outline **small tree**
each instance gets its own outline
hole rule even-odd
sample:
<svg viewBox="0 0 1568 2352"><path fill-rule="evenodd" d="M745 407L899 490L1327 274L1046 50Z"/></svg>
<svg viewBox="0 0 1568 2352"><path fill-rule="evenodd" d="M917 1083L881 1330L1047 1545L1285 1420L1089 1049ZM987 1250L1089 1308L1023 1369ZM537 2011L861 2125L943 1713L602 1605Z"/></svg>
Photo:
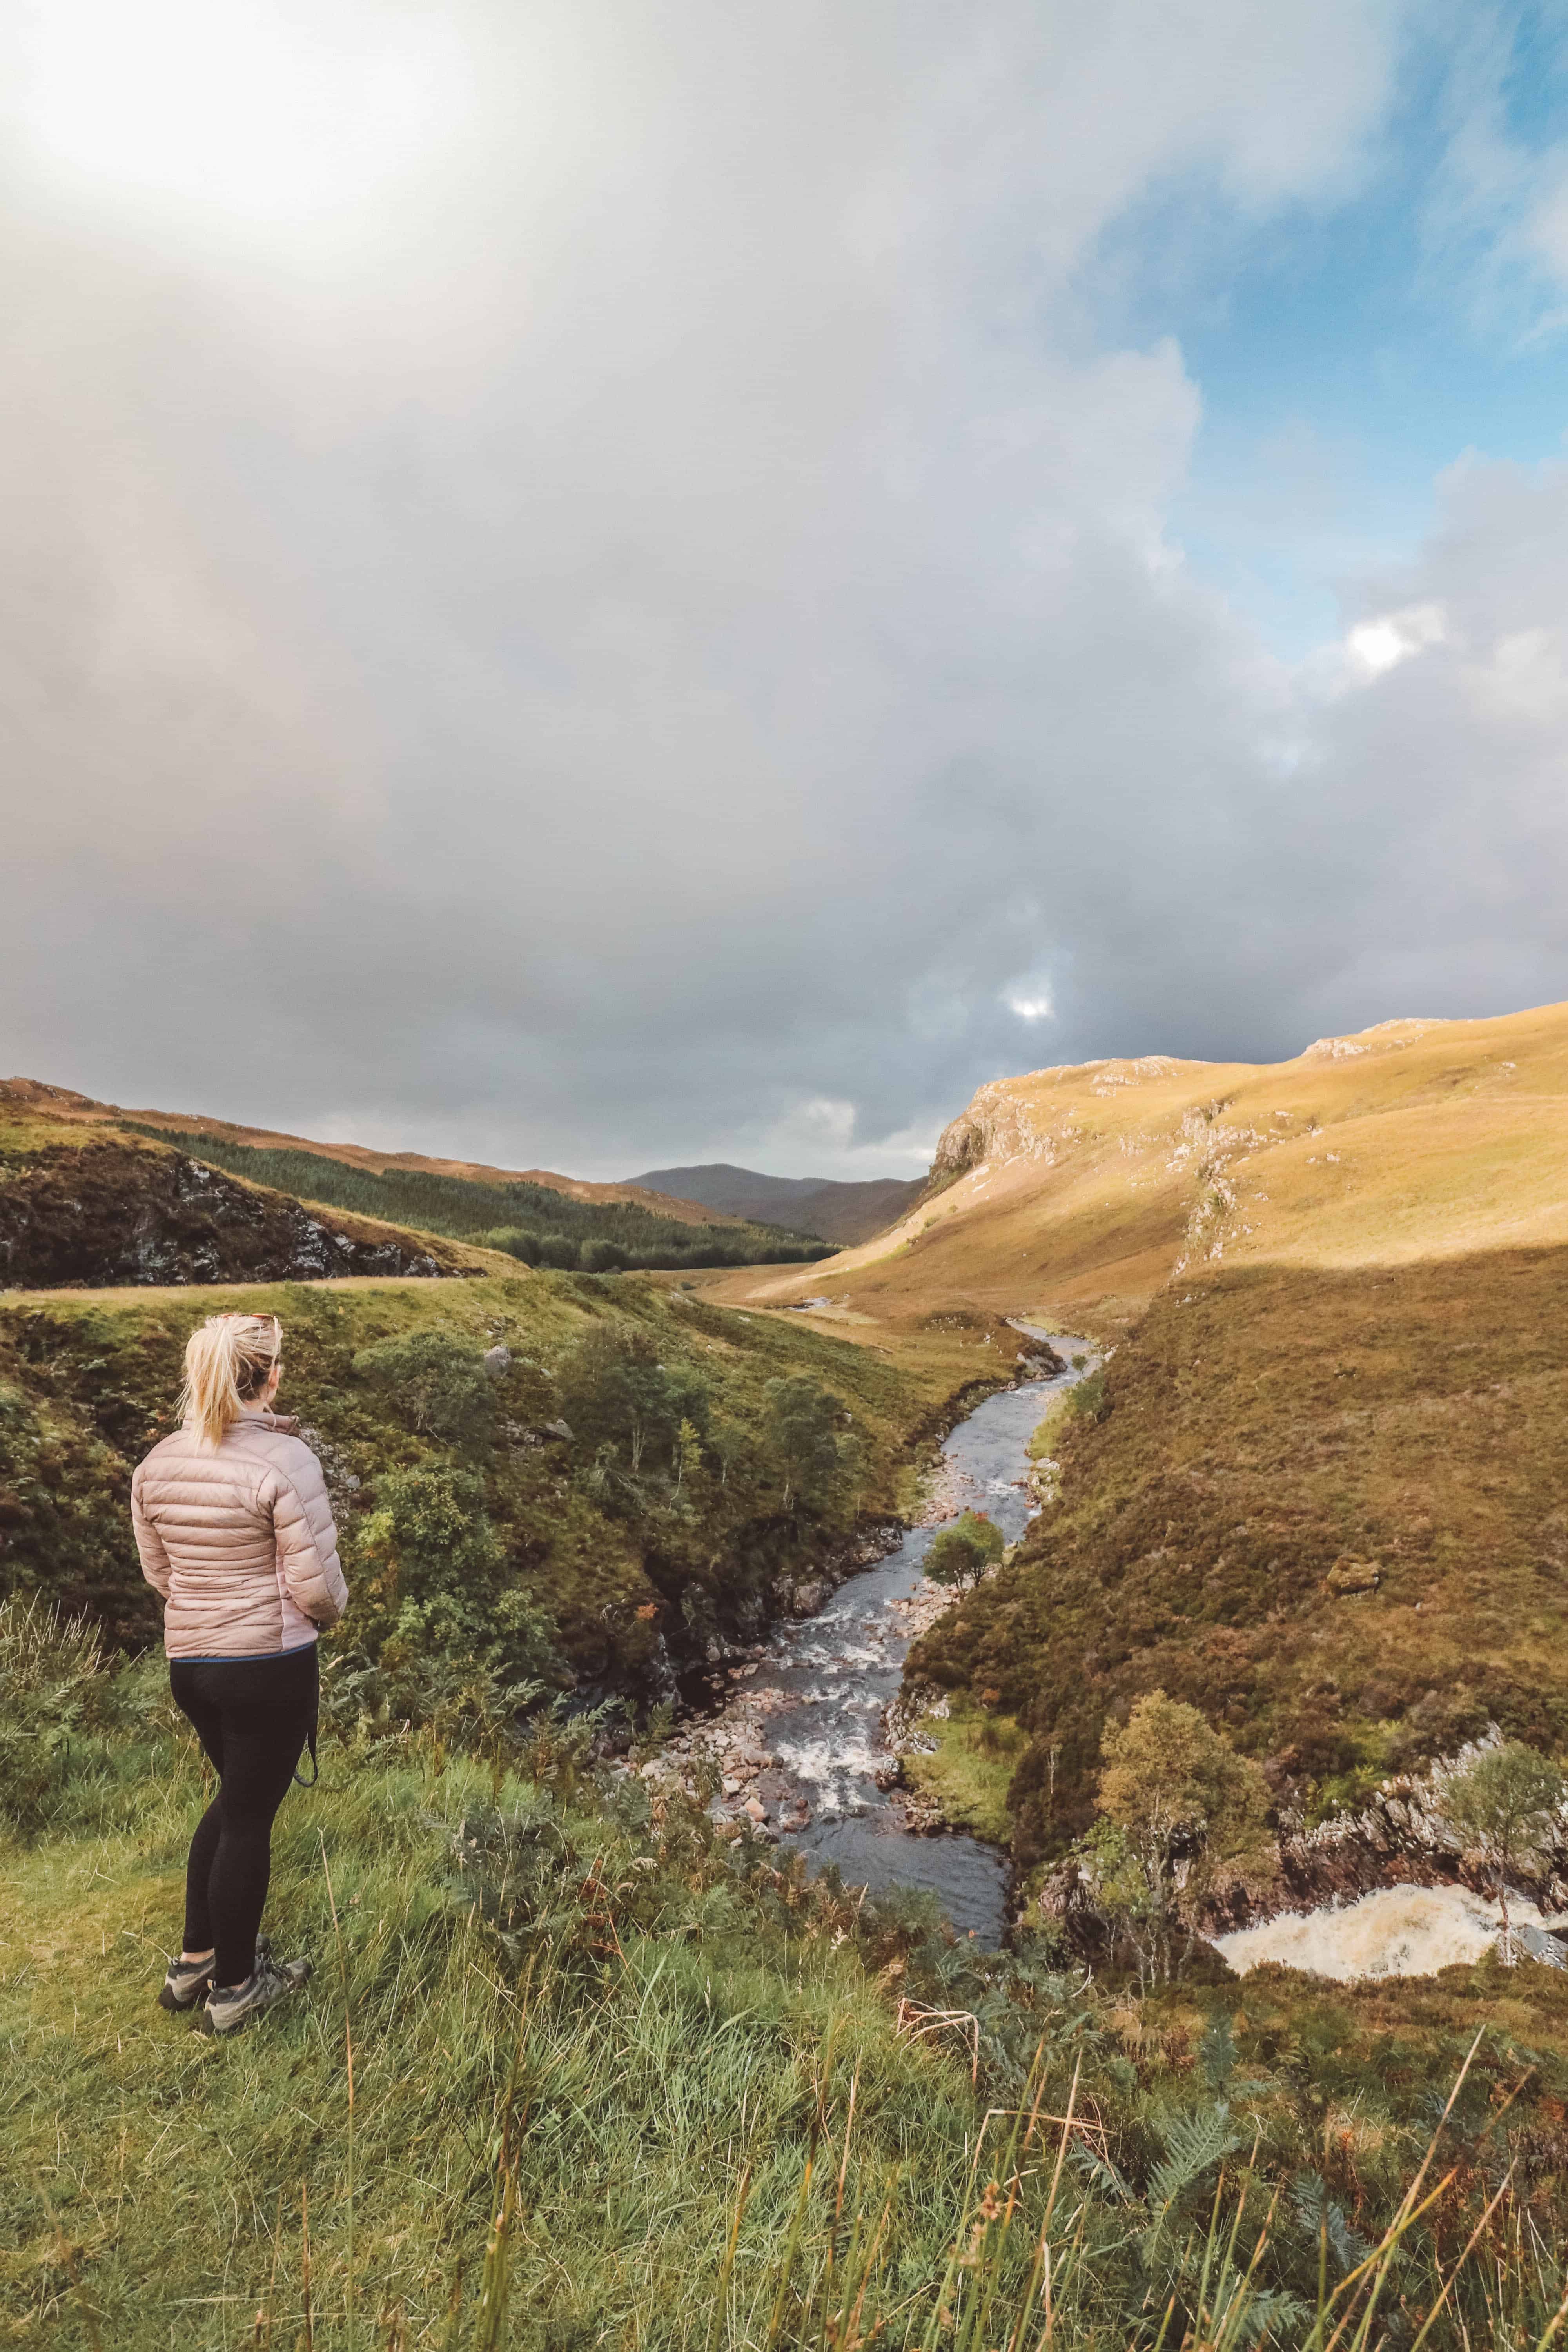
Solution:
<svg viewBox="0 0 1568 2352"><path fill-rule="evenodd" d="M842 1445L838 1428L845 1413L841 1401L808 1375L802 1374L768 1381L764 1391L763 1430L765 1448L784 1479L784 1506L787 1511L795 1498L817 1506L828 1500L842 1468Z"/></svg>
<svg viewBox="0 0 1568 2352"><path fill-rule="evenodd" d="M984 1514L966 1509L957 1521L939 1532L926 1552L923 1568L926 1577L963 1592L977 1585L989 1567L1001 1560L1006 1546L1001 1529Z"/></svg>
<svg viewBox="0 0 1568 2352"><path fill-rule="evenodd" d="M1184 1929L1189 1953L1205 1900L1226 1876L1268 1881L1278 1873L1278 1852L1266 1829L1267 1785L1259 1767L1237 1755L1195 1708L1156 1691L1137 1700L1124 1726L1108 1725L1100 1744L1103 1764L1096 1802L1105 1824L1086 1840L1080 1853L1099 1883L1101 1901L1132 1937L1142 1982L1170 1979L1176 1933Z"/></svg>
<svg viewBox="0 0 1568 2352"><path fill-rule="evenodd" d="M687 1477L700 1469L702 1455L700 1433L689 1418L682 1417L678 1430L676 1448L676 1493L679 1494Z"/></svg>
<svg viewBox="0 0 1568 2352"><path fill-rule="evenodd" d="M1446 1783L1439 1799L1441 1812L1468 1846L1480 1853L1497 1872L1501 1925L1500 1952L1506 1965L1514 1965L1512 1933L1507 1909L1508 1874L1550 1852L1561 1829L1568 1780L1552 1761L1523 1742L1510 1741L1484 1750Z"/></svg>

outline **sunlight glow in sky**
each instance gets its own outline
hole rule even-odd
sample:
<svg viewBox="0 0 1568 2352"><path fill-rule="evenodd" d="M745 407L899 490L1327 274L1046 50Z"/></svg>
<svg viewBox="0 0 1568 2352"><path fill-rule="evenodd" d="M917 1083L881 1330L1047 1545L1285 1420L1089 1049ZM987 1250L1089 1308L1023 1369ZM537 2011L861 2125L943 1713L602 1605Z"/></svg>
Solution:
<svg viewBox="0 0 1568 2352"><path fill-rule="evenodd" d="M468 64L454 30L387 6L332 5L297 9L253 0L37 0L26 33L24 119L41 154L72 173L255 221L293 223L365 200L424 162L434 146L452 137L473 102Z"/></svg>

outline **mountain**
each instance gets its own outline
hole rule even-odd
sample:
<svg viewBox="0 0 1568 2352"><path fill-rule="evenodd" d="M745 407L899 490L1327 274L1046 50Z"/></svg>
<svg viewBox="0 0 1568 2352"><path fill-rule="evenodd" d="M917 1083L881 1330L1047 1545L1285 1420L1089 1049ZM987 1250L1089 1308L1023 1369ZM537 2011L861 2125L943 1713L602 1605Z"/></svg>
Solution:
<svg viewBox="0 0 1568 2352"><path fill-rule="evenodd" d="M712 1212L777 1225L847 1245L867 1242L910 1208L924 1189L925 1179L847 1181L813 1178L782 1179L722 1162L651 1171L630 1181L633 1189L650 1188L703 1204Z"/></svg>

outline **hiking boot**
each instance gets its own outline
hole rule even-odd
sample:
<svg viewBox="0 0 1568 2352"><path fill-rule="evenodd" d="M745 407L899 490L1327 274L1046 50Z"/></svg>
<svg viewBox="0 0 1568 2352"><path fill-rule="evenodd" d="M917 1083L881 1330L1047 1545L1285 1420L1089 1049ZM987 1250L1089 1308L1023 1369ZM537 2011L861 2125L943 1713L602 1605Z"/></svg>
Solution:
<svg viewBox="0 0 1568 2352"><path fill-rule="evenodd" d="M311 1963L303 1958L279 1967L258 1954L257 1966L251 1976L238 1987L211 1990L196 2022L200 2031L221 2036L238 2031L248 2020L303 1986L311 1973Z"/></svg>
<svg viewBox="0 0 1568 2352"><path fill-rule="evenodd" d="M171 1960L163 1984L156 1996L159 2005L172 2012L188 2011L204 1998L211 1987L215 1964L214 1957L188 1962L177 1958ZM270 1957L270 1941L264 1934L257 1938L257 1954L258 1965Z"/></svg>

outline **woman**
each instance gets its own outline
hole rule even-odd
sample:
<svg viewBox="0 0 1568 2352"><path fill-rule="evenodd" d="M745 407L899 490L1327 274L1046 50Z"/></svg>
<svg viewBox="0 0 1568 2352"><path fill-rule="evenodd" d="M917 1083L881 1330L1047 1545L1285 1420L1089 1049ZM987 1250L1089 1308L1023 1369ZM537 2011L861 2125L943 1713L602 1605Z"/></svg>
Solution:
<svg viewBox="0 0 1568 2352"><path fill-rule="evenodd" d="M317 1631L338 1621L348 1601L321 1467L290 1421L270 1411L282 1373L281 1328L275 1316L212 1316L192 1337L184 1352L184 1427L152 1449L132 1477L132 1520L143 1574L165 1601L164 1633L172 1690L218 1775L219 1788L194 1835L187 1865L184 1945L158 1997L164 2008L188 2011L205 1998L199 2023L224 2035L306 1981L309 1962L277 1968L258 1930L269 1876L271 1825L308 1741L313 1752L318 1704Z"/></svg>

